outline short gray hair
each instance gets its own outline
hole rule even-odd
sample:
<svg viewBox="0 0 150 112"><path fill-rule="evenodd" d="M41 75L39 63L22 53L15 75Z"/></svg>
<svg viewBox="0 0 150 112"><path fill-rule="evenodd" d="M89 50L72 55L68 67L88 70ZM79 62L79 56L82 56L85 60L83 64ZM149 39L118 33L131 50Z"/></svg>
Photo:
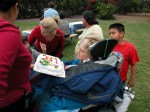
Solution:
<svg viewBox="0 0 150 112"><path fill-rule="evenodd" d="M91 39L85 39L81 42L79 46L81 46L82 44L83 47L87 52L90 57L91 57L90 50L89 51L89 46L90 46L96 43L97 42L99 42L97 40L93 39L89 38Z"/></svg>

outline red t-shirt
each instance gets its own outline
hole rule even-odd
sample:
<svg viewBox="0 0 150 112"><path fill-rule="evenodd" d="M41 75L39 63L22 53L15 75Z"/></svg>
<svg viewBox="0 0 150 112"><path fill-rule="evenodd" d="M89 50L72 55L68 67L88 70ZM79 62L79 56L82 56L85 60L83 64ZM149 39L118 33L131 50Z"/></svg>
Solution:
<svg viewBox="0 0 150 112"><path fill-rule="evenodd" d="M21 40L19 31L15 26L8 22L2 19L0 19L0 108L4 107L10 104L15 102L19 99L24 95L24 90L28 91L29 93L31 90L31 88L29 80L29 76L30 66L32 59L32 58L29 52L24 46Z"/></svg>
<svg viewBox="0 0 150 112"><path fill-rule="evenodd" d="M124 44L117 44L113 50L114 52L118 52L122 54L123 55L123 59L122 68L120 72L121 77L123 82L127 80L127 74L129 67L129 65L133 65L137 63L136 62L140 61L139 60L138 54L135 47L130 43L125 41L124 40Z"/></svg>
<svg viewBox="0 0 150 112"><path fill-rule="evenodd" d="M64 47L64 34L58 27L56 35L52 41L50 42L46 41L45 37L42 36L41 33L40 25L39 25L35 27L31 33L28 39L29 44L32 45L33 45L36 40L35 46L36 44L36 49L40 52L42 52L40 45L40 42L44 43L46 45L47 49L47 54L55 56L60 58L60 57L62 54Z"/></svg>

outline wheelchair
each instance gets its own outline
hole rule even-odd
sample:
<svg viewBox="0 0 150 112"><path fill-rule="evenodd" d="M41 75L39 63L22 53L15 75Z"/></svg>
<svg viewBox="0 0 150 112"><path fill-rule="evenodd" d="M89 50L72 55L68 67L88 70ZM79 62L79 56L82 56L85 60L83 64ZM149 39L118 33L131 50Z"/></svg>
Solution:
<svg viewBox="0 0 150 112"><path fill-rule="evenodd" d="M95 44L89 48L90 50L91 55L93 58L95 63L106 65L109 64L107 65L113 66L113 69L116 69L117 64L119 63L118 61L118 57L113 53L111 53L111 52L117 43L117 40L113 39L108 39L104 40ZM87 99L87 106L84 106L80 108L79 107L77 111L75 108L76 111L83 112L114 112L116 111L114 107L110 101L113 101L114 99L109 100L107 103L102 104L93 100L92 100ZM55 84L51 86L47 86L43 85L44 89L46 89L46 87L53 88L53 87L55 88L48 92L54 92L53 95L55 95L59 97L64 97L68 98L67 96L60 94L62 95L58 95L59 92L62 91L66 91L64 90L71 92L75 92L75 94L79 92L75 90L77 89L75 88L72 89L71 87L75 81L70 82L72 83L67 83L71 80L72 80L76 79L76 75L75 77L71 78L64 83L59 84ZM121 83L121 80L119 76L117 76L118 74L114 76L114 80L116 76L119 78L116 80ZM120 97L123 98L123 96L124 90L122 89ZM73 110L70 110L66 109L66 112L73 112ZM46 82L56 83L55 82L51 80ZM78 98L76 99L80 101L82 97ZM113 71L111 71L115 74L117 70ZM82 78L82 76L80 73L78 76ZM119 83L118 84L117 86L116 84L116 88L119 87ZM123 85L120 85L120 88L123 88ZM62 112L60 111L65 109L63 107L59 112ZM117 88L115 91L115 94L117 94L116 92ZM112 96L113 99L116 96ZM70 99L73 97L69 96ZM94 103L89 104L93 101ZM87 77L89 76L86 73ZM57 81L60 82L61 82L61 80ZM51 111L54 112L58 112L56 111ZM95 83L93 86L95 87ZM95 100L99 100L101 99L97 99ZM90 75L89 75L90 77L92 76ZM96 76L99 77L99 75ZM54 76L53 79L55 79ZM69 89L69 90L66 89L70 88ZM80 95L81 94L77 95L80 96ZM82 93L81 97L83 95ZM93 105L91 106L90 106L91 104ZM47 79L49 78L44 78ZM60 89L63 88L62 90ZM90 89L93 90L95 89ZM105 76L104 74L103 76ZM46 77L48 77L47 75ZM79 81L78 79L77 81ZM43 82L45 82L44 80ZM102 102L104 102L103 100ZM41 78L40 79L41 81ZM89 93L89 90L88 91Z"/></svg>

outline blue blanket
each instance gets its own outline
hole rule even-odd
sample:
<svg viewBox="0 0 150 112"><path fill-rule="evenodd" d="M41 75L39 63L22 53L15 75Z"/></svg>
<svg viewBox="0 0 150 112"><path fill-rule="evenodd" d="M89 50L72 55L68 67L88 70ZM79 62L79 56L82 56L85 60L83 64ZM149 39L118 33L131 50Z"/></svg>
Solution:
<svg viewBox="0 0 150 112"><path fill-rule="evenodd" d="M89 104L103 105L112 102L116 96L123 98L124 89L118 72L116 68L111 66L96 64L90 61L91 62L77 64L79 65L78 66L70 68L70 70L66 71L66 78L59 78L46 75L42 75L42 78L39 79L40 83L37 83L33 84L33 88L35 88L35 95L33 99L33 103L35 103L35 110L39 110L39 112L47 112L66 109L67 110L78 109L85 106Z"/></svg>

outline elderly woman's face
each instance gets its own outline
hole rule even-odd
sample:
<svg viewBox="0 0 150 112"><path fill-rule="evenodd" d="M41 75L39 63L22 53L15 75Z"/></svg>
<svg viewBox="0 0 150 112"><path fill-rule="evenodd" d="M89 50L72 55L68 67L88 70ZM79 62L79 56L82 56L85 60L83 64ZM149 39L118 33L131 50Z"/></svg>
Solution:
<svg viewBox="0 0 150 112"><path fill-rule="evenodd" d="M77 58L81 60L86 60L90 58L89 54L88 53L88 49L85 48L84 44L81 44L79 47L78 53L77 54Z"/></svg>
<svg viewBox="0 0 150 112"><path fill-rule="evenodd" d="M47 41L52 41L54 38L56 34L57 30L55 30L52 32L51 33L44 30L44 29L41 25L41 33L43 36L43 38L44 36Z"/></svg>

